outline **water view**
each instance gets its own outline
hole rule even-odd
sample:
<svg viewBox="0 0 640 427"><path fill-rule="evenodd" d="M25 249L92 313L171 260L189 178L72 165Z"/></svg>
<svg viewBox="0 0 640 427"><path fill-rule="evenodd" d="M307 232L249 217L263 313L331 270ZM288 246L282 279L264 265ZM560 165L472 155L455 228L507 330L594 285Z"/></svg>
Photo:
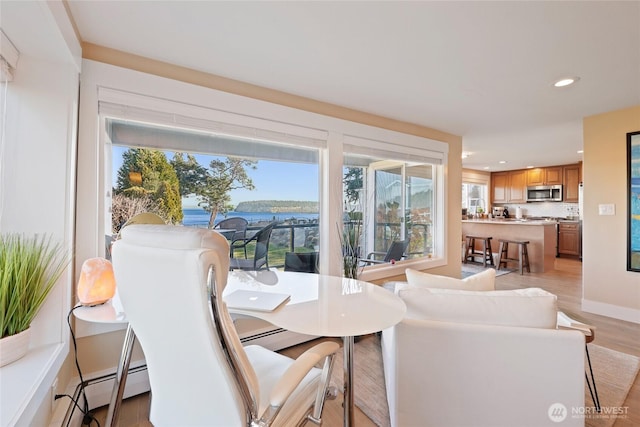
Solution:
<svg viewBox="0 0 640 427"><path fill-rule="evenodd" d="M225 218L238 217L246 218L250 225L263 222L276 221L290 221L292 218L298 221L318 221L318 213L282 212L273 213L271 212L241 212L229 211L226 215L218 214L215 221L217 223ZM182 224L186 226L207 227L209 220L209 213L200 208L185 208L183 211L184 215Z"/></svg>

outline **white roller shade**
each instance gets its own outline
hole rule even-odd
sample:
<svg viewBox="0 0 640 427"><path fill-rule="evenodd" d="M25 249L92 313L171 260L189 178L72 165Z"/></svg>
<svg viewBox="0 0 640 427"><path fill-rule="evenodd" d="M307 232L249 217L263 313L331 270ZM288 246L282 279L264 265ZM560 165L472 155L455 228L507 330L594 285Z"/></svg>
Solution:
<svg viewBox="0 0 640 427"><path fill-rule="evenodd" d="M167 127L155 126L139 123L114 120L107 120L107 130L112 144L133 147L141 147L172 151L176 151L256 159L274 160L307 163L318 163L318 150L303 146L301 147L260 139L254 139Z"/></svg>
<svg viewBox="0 0 640 427"><path fill-rule="evenodd" d="M359 163L354 159L358 156L372 158L380 160L394 160L401 161L413 164L423 164L425 163L437 165L442 165L445 153L428 149L429 148L422 149L414 147L394 145L387 142L377 141L345 135L344 140L343 149L346 158L353 160L355 164ZM428 145L431 141L425 140L425 145ZM350 154L356 156L349 156Z"/></svg>

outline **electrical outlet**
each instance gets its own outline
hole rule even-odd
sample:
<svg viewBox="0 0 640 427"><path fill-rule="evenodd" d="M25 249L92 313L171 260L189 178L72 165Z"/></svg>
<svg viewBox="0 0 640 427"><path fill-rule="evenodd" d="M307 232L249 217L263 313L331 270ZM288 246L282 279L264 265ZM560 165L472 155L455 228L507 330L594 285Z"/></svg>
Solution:
<svg viewBox="0 0 640 427"><path fill-rule="evenodd" d="M51 408L52 414L55 410L56 397L55 399L55 397L57 393L58 382L58 378L56 377L51 386Z"/></svg>

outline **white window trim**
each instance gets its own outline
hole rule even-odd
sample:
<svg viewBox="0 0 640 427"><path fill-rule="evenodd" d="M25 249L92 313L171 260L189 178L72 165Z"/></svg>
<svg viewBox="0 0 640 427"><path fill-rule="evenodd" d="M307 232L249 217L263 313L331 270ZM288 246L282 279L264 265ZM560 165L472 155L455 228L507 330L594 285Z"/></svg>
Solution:
<svg viewBox="0 0 640 427"><path fill-rule="evenodd" d="M234 135L252 137L258 136L251 131L261 130L283 136L286 143L286 135L291 135L312 140L325 141L328 135L327 131L285 122L266 119L240 113L234 113L218 108L199 106L173 100L169 100L154 96L116 90L116 89L98 86L99 111L119 118L152 122L165 125L174 125L178 128L184 127L206 131L225 133L225 125Z"/></svg>

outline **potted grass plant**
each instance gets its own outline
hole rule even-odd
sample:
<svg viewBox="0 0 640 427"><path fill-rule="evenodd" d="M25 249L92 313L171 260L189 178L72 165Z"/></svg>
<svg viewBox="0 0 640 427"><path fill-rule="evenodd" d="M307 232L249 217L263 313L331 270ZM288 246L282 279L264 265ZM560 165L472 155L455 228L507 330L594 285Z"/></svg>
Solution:
<svg viewBox="0 0 640 427"><path fill-rule="evenodd" d="M53 244L50 238L43 236L28 237L22 234L0 234L0 367L22 358L28 349L31 323L70 261L70 257L60 244Z"/></svg>
<svg viewBox="0 0 640 427"><path fill-rule="evenodd" d="M340 234L340 239L342 248L343 272L344 277L357 279L362 268L359 264L360 252L360 242L362 231L362 225L360 220L346 222Z"/></svg>

